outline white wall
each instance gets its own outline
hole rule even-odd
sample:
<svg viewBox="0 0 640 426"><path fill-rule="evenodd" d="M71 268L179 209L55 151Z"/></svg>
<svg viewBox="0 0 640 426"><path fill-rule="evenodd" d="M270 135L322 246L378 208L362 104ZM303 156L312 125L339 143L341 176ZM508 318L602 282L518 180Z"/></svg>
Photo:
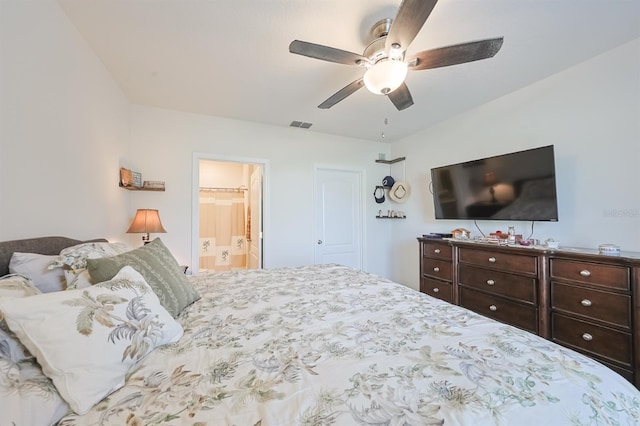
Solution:
<svg viewBox="0 0 640 426"><path fill-rule="evenodd" d="M258 159L268 162L268 173L265 191L267 202L265 213L265 266L270 267L312 264L315 241L313 233L313 178L314 164L356 169L364 171L365 229L365 269L378 274L388 276L390 263L390 221L375 220L374 216L379 208L372 195L375 187L389 171L389 165L374 163L380 152L389 155L390 149L388 144L325 135L294 128L269 126L219 118L139 106L132 106L131 158L136 162L136 170L141 171L144 179L166 181L166 192L132 192L132 213L137 208L156 208L160 210L164 226L169 232L162 236L181 263L189 264L191 257L192 198L192 158L194 152L223 157Z"/></svg>
<svg viewBox="0 0 640 426"><path fill-rule="evenodd" d="M619 244L623 250L640 251L640 38L535 84L392 144L392 156L407 156L407 177L415 190L405 207L409 218L401 223L394 223L392 279L417 289L419 285L418 245L415 238L429 232L448 232L457 227L464 227L479 235L472 221L435 220L432 196L428 191L430 168L550 144L555 145L559 219L557 223L535 222L534 237L541 239L552 237L559 239L564 246L595 248L601 243ZM485 234L500 229L506 231L509 222L478 221L478 225ZM531 222L515 222L517 232L527 236L530 232Z"/></svg>
<svg viewBox="0 0 640 426"><path fill-rule="evenodd" d="M48 235L62 235L79 238L105 237L117 240L128 225L125 213L126 195L117 185L120 156L126 156L129 139L129 103L100 62L67 19L56 2L44 1L1 1L0 6L0 199L0 240Z"/></svg>
<svg viewBox="0 0 640 426"><path fill-rule="evenodd" d="M246 165L241 163L203 160L200 163L200 171L199 178L200 186L207 187L237 188L243 185L248 188L246 184L246 178L245 173Z"/></svg>

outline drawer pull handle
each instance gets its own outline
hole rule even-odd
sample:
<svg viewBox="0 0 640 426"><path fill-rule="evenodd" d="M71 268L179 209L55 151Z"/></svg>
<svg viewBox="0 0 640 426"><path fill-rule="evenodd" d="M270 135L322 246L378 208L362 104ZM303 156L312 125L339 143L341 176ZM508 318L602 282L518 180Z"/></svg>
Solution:
<svg viewBox="0 0 640 426"><path fill-rule="evenodd" d="M489 308L489 310L494 312L497 311L497 307L494 305L490 305Z"/></svg>
<svg viewBox="0 0 640 426"><path fill-rule="evenodd" d="M433 270L435 272L439 272L440 270L440 268L438 267L434 267Z"/></svg>
<svg viewBox="0 0 640 426"><path fill-rule="evenodd" d="M495 283L495 281L491 279L487 280L486 282L489 286L493 286Z"/></svg>
<svg viewBox="0 0 640 426"><path fill-rule="evenodd" d="M586 341L591 341L593 340L593 336L592 335L588 333L584 333L582 336L582 338Z"/></svg>
<svg viewBox="0 0 640 426"><path fill-rule="evenodd" d="M580 275L584 277L588 277L592 274L591 273L590 271L585 269L585 270L580 271Z"/></svg>
<svg viewBox="0 0 640 426"><path fill-rule="evenodd" d="M581 301L581 305L585 307L589 307L593 304L592 303L589 299L584 299Z"/></svg>
<svg viewBox="0 0 640 426"><path fill-rule="evenodd" d="M489 257L488 260L490 263L494 263L496 262L496 258L494 257Z"/></svg>
<svg viewBox="0 0 640 426"><path fill-rule="evenodd" d="M433 289L434 294L435 293L439 293L440 289L439 291L439 287L438 289L437 287Z"/></svg>
<svg viewBox="0 0 640 426"><path fill-rule="evenodd" d="M441 251L438 247L437 249L434 249L434 253L439 254L441 253Z"/></svg>

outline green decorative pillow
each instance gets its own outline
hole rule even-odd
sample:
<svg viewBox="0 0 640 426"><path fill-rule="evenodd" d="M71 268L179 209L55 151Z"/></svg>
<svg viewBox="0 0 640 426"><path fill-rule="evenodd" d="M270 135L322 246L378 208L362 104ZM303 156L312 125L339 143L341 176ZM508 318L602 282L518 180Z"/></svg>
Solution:
<svg viewBox="0 0 640 426"><path fill-rule="evenodd" d="M160 239L156 238L145 246L115 256L95 259L87 259L87 268L92 279L96 283L110 280L125 266L131 266L141 274L159 298L161 304L175 319L183 309L201 297L189 282L176 260Z"/></svg>

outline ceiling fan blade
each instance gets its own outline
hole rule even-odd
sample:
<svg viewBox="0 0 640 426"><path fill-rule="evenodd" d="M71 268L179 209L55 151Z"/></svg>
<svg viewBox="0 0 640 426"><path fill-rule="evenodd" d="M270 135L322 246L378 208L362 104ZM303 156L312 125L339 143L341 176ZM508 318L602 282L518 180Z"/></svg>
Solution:
<svg viewBox="0 0 640 426"><path fill-rule="evenodd" d="M347 97L355 92L362 87L363 87L364 83L362 78L361 78L354 81L338 91L318 106L318 108L322 109L326 109L330 108Z"/></svg>
<svg viewBox="0 0 640 426"><path fill-rule="evenodd" d="M363 61L363 63L369 63L369 59L362 55L334 48L326 46L298 40L295 40L289 44L289 51L292 53L326 61L349 65L359 65Z"/></svg>
<svg viewBox="0 0 640 426"><path fill-rule="evenodd" d="M500 49L503 43L503 37L498 38L476 41L429 50L418 53L407 60L410 70L419 70L437 68L485 59L493 57Z"/></svg>
<svg viewBox="0 0 640 426"><path fill-rule="evenodd" d="M400 46L400 50L405 52L423 26L436 4L438 0L403 0L390 27L385 44L385 49L388 53L392 46L396 44Z"/></svg>
<svg viewBox="0 0 640 426"><path fill-rule="evenodd" d="M387 95L391 101L399 111L401 111L413 105L413 100L410 92L405 82L403 82L397 89Z"/></svg>

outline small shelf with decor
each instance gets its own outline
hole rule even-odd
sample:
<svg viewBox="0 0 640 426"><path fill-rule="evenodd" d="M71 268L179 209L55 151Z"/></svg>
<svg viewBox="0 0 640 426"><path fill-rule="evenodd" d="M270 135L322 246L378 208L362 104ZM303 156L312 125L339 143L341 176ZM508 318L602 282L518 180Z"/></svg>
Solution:
<svg viewBox="0 0 640 426"><path fill-rule="evenodd" d="M142 177L141 173L132 171L121 166L120 171L120 177L119 186L122 188L133 191L165 191L165 185L164 181L142 181Z"/></svg>
<svg viewBox="0 0 640 426"><path fill-rule="evenodd" d="M145 186L139 187L129 186L125 186L121 183L120 182L119 186L127 190L134 191L157 191L161 192L165 191L165 187L143 187Z"/></svg>

